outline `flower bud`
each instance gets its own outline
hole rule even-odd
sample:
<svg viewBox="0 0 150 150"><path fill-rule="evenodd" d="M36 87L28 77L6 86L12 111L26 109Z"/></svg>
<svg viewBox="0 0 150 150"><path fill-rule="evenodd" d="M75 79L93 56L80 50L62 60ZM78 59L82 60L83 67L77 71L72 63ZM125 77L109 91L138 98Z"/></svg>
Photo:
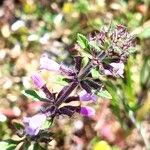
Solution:
<svg viewBox="0 0 150 150"><path fill-rule="evenodd" d="M89 116L94 116L95 114L95 110L93 108L88 106L83 106L85 107L81 107L80 112L81 115L91 117Z"/></svg>
<svg viewBox="0 0 150 150"><path fill-rule="evenodd" d="M23 121L25 126L25 131L26 135L35 136L39 133L40 129L45 121L46 121L46 115L44 114L37 114L31 117L24 117Z"/></svg>
<svg viewBox="0 0 150 150"><path fill-rule="evenodd" d="M60 67L60 65L56 62L55 61L50 59L45 55L43 55L40 59L40 69L44 69L50 71L57 71L55 72L59 71Z"/></svg>
<svg viewBox="0 0 150 150"><path fill-rule="evenodd" d="M34 84L38 89L41 89L45 84L45 82L44 81L40 75L41 74L35 73L31 76L31 77Z"/></svg>

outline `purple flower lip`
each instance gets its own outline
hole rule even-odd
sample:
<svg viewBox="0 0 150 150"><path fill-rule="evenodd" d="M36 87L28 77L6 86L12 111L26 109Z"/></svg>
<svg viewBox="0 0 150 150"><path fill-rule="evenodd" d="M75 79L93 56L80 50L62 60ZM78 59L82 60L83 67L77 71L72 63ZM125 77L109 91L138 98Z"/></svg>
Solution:
<svg viewBox="0 0 150 150"><path fill-rule="evenodd" d="M35 136L39 133L41 127L46 120L46 115L44 114L37 114L31 117L24 117L23 120L25 127L25 131L26 135Z"/></svg>
<svg viewBox="0 0 150 150"><path fill-rule="evenodd" d="M89 117L92 116L94 116L96 112L95 111L92 107L86 106L82 107L81 106L80 113L81 115Z"/></svg>
<svg viewBox="0 0 150 150"><path fill-rule="evenodd" d="M97 96L94 94L92 94L88 93L84 90L80 92L79 95L79 99L82 101L91 101L89 100L96 101L97 100Z"/></svg>
<svg viewBox="0 0 150 150"><path fill-rule="evenodd" d="M110 64L114 69L117 75L118 75L123 78L124 69L124 65L121 61L120 63L112 63Z"/></svg>
<svg viewBox="0 0 150 150"><path fill-rule="evenodd" d="M60 67L60 64L59 64L53 60L48 58L49 57L45 54L43 54L40 59L40 69L44 69L50 71L54 71L55 72L59 71Z"/></svg>
<svg viewBox="0 0 150 150"><path fill-rule="evenodd" d="M114 75L119 76L123 78L124 68L124 64L121 62L117 63L111 63L110 66L113 67L113 71L111 72L110 70L106 69L104 71L105 75L109 75L113 76Z"/></svg>
<svg viewBox="0 0 150 150"><path fill-rule="evenodd" d="M45 82L42 78L39 73L34 73L34 75L33 73L31 77L34 84L38 89L41 89L45 84Z"/></svg>

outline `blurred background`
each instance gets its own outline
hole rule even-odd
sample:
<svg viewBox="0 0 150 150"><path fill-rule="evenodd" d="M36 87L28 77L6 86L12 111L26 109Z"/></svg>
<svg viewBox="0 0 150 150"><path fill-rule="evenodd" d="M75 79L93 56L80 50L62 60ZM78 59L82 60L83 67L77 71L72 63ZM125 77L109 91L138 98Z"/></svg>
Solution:
<svg viewBox="0 0 150 150"><path fill-rule="evenodd" d="M137 129L138 127L134 121L139 122L145 130L144 138L150 142L150 119L149 115L150 107L150 23L150 0L1 0L0 3L0 140L13 138L16 130L13 125L14 120L21 120L22 117L34 114L40 107L39 103L25 97L21 92L21 90L34 88L31 82L31 74L39 68L39 58L41 54L45 52L49 53L50 57L58 62L63 62L70 66L73 62L72 56L77 52L72 48L76 38L77 33L81 33L85 35L94 30L99 30L102 26L110 23L110 21L127 26L129 31L136 35L136 39L137 45L136 50L132 56L128 60L125 71L125 78L119 79L106 83L108 90L112 96L112 100L100 99L95 107L97 114L92 118L84 118L79 116L75 116L71 119L65 118L58 119L52 129L58 137L50 143L49 149L76 150L88 149L99 150L120 150L124 149L135 150L146 150L143 141L140 135L141 130ZM55 75L47 72L43 74L49 84L49 88L57 91L61 86L55 81Z"/></svg>

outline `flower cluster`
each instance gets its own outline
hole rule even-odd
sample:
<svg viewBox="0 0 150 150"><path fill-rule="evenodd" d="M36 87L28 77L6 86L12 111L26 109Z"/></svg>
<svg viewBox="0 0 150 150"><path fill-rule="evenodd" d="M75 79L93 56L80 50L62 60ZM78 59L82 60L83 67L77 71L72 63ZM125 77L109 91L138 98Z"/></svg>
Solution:
<svg viewBox="0 0 150 150"><path fill-rule="evenodd" d="M105 75L116 77L123 77L124 69L124 64L126 61L129 55L133 50L135 46L135 37L128 32L126 27L122 25L118 25L114 27L111 27L113 26L102 28L102 30L100 31L96 31L89 34L89 41L96 44L102 50L104 50L103 55L105 54L107 59L107 61L100 62L98 57L98 58L94 56L98 56L97 52L97 50L93 49L92 50L93 55L100 69L104 74Z"/></svg>
<svg viewBox="0 0 150 150"><path fill-rule="evenodd" d="M99 79L94 79L92 76L91 69L95 69L102 75L106 76L119 77L123 78L124 70L124 64L130 52L130 48L134 46L134 37L128 33L127 29L123 25L119 25L111 29L110 27L106 29L104 28L98 32L90 33L88 39L82 35L79 36L78 43L80 47L78 55L74 57L74 66L71 68L65 66L65 65L57 63L57 62L49 58L47 54L43 54L40 59L40 71L45 70L52 71L64 76L64 80L69 84L63 87L60 92L56 93L51 92L47 87L45 82L40 75L40 73L34 73L32 76L32 80L34 84L37 88L45 93L46 98L42 100L45 102L42 107L40 112L32 117L25 117L23 121L25 126L25 135L33 137L33 136L37 136L40 132L42 126L47 119L53 120L56 116L65 115L70 117L76 113L78 113L84 116L91 116L95 115L95 109L89 106L84 106L81 104L88 101L88 105L91 102L96 102L98 97L97 97L96 93L102 90L103 86L104 88L102 81ZM83 66L83 59L84 57L80 55L80 49L84 50L90 54L89 61ZM69 102L75 102L75 101L79 102L79 105L74 106ZM78 94L73 96L71 94L75 89Z"/></svg>

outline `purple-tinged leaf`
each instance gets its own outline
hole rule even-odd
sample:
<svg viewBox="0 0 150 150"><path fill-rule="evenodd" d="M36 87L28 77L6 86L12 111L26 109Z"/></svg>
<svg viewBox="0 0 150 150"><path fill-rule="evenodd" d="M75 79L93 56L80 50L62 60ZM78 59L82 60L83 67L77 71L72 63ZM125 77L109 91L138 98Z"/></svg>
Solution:
<svg viewBox="0 0 150 150"><path fill-rule="evenodd" d="M64 102L67 103L74 101L79 101L79 96L72 96L68 97Z"/></svg>
<svg viewBox="0 0 150 150"><path fill-rule="evenodd" d="M87 79L86 82L88 85L96 90L98 90L102 88L103 84L101 83L99 83L89 79Z"/></svg>
<svg viewBox="0 0 150 150"><path fill-rule="evenodd" d="M82 62L83 57L79 56L75 56L75 69L79 72L81 68Z"/></svg>
<svg viewBox="0 0 150 150"><path fill-rule="evenodd" d="M62 102L65 101L65 100L77 86L78 84L78 82L73 82L71 83L67 86L66 86L62 89L58 95L55 105L59 106L59 104L60 106Z"/></svg>
<svg viewBox="0 0 150 150"><path fill-rule="evenodd" d="M81 81L80 84L83 89L88 93L91 93L91 89L92 90L90 86L85 82L87 81Z"/></svg>
<svg viewBox="0 0 150 150"><path fill-rule="evenodd" d="M48 100L53 101L54 99L53 95L48 89L45 84L41 89L45 94L48 99Z"/></svg>
<svg viewBox="0 0 150 150"><path fill-rule="evenodd" d="M68 84L66 87L65 85L59 93L58 92L57 99L61 97L65 92L69 86Z"/></svg>
<svg viewBox="0 0 150 150"><path fill-rule="evenodd" d="M61 115L66 115L70 117L76 112L79 112L80 110L80 106L65 106L58 109L58 114Z"/></svg>

